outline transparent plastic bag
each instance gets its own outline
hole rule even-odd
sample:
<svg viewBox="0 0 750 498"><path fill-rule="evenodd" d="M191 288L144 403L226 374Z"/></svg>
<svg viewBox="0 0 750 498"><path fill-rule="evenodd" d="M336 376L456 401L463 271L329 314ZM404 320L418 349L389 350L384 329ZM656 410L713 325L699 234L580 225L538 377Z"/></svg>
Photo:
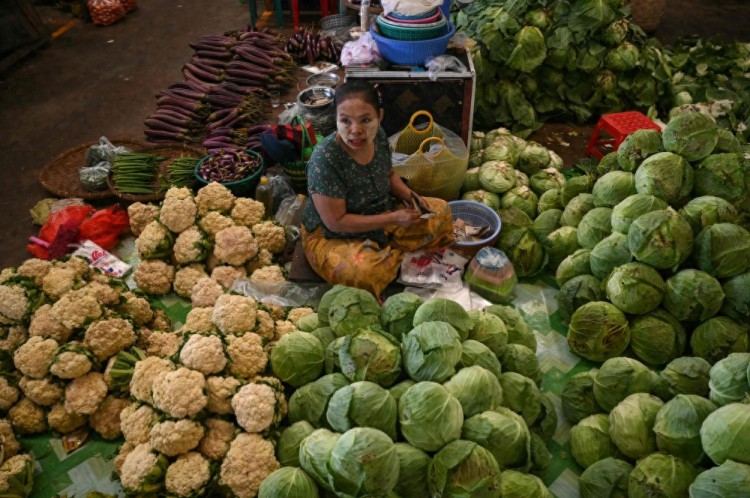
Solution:
<svg viewBox="0 0 750 498"><path fill-rule="evenodd" d="M295 196L285 198L281 203L275 215L275 221L284 226L297 226L300 222L302 211L307 201L307 196L300 194Z"/></svg>
<svg viewBox="0 0 750 498"><path fill-rule="evenodd" d="M398 280L401 284L429 288L437 288L445 290L455 290L463 288L462 275L468 259L449 249L443 249L435 252L418 251L406 253L402 261L400 275Z"/></svg>
<svg viewBox="0 0 750 498"><path fill-rule="evenodd" d="M235 280L230 291L254 298L265 304L271 304L286 307L317 306L323 294L332 287L328 284L315 284L297 283L289 281L279 282L263 282L240 278Z"/></svg>
<svg viewBox="0 0 750 498"><path fill-rule="evenodd" d="M91 18L94 24L102 26L107 26L115 23L125 17L127 11L120 0L88 0L87 5Z"/></svg>
<svg viewBox="0 0 750 498"><path fill-rule="evenodd" d="M434 57L427 58L425 65L428 70L428 76L432 81L436 81L438 78L438 73L445 72L466 72L467 70L466 66L456 57L451 55L441 55Z"/></svg>
<svg viewBox="0 0 750 498"><path fill-rule="evenodd" d="M273 212L277 213L283 200L287 198L296 196L294 191L291 177L283 173L278 173L280 174L268 175L270 185L273 196Z"/></svg>
<svg viewBox="0 0 750 498"><path fill-rule="evenodd" d="M95 192L104 190L108 187L107 182L107 178L109 174L111 165L110 162L102 161L92 166L82 168L79 173L80 182L86 190Z"/></svg>
<svg viewBox="0 0 750 498"><path fill-rule="evenodd" d="M342 65L363 64L368 64L376 62L380 59L379 53L377 48L377 44L369 32L363 32L359 39L346 43L342 49L340 58Z"/></svg>
<svg viewBox="0 0 750 498"><path fill-rule="evenodd" d="M99 143L90 147L87 150L85 154L85 167L92 167L97 165L102 162L111 163L114 158L119 154L131 151L127 147L121 146L116 146L109 141L104 135L99 139Z"/></svg>

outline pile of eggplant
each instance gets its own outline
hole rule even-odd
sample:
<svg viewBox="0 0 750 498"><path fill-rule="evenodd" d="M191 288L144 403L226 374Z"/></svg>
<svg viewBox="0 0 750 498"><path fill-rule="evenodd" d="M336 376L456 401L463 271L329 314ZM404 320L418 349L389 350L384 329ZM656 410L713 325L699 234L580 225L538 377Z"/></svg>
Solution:
<svg viewBox="0 0 750 498"><path fill-rule="evenodd" d="M190 44L194 51L191 61L184 66L182 71L185 81L173 84L157 96L157 109L145 121L147 139L152 142L182 142L206 147L210 151L228 148L246 148L260 142L259 138L249 139L265 130L265 125L260 125L266 118L270 109L268 92L274 90L282 92L296 82L297 63L284 49L284 39L277 33L264 29L205 36Z"/></svg>
<svg viewBox="0 0 750 498"><path fill-rule="evenodd" d="M315 33L312 28L302 27L297 30L287 41L285 47L286 52L294 57L297 61L311 65L315 64L316 61L321 59L329 62L338 63L343 45L339 42L335 41L329 36L322 37L319 33Z"/></svg>

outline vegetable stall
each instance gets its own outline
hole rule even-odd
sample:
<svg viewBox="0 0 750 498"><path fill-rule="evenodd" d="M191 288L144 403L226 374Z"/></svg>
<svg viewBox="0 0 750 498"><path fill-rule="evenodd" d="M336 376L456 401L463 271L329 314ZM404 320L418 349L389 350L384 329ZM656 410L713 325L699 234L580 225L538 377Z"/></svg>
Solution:
<svg viewBox="0 0 750 498"><path fill-rule="evenodd" d="M109 172L85 177L129 201L125 240L110 249L133 271L125 278L109 276L92 267L93 255L35 258L0 273L2 449L0 488L13 496L79 495L293 497L306 496L474 497L741 496L750 495L750 404L750 166L747 142L747 45L689 38L665 48L634 25L620 2L526 0L502 4L478 0L450 16L467 36L477 72L474 132L467 138L468 159L459 197L500 216L500 234L467 260L462 290L392 287L383 303L358 288L298 284L289 280L289 254L296 241L294 215L279 221L280 204L251 198L262 174L284 181L284 168L275 168L261 136L279 128L270 119L270 92L291 89L299 78L296 58L335 58L341 47L313 32L289 38L267 30L243 30L197 39L181 80L160 93L145 126L150 146L125 150L101 143ZM623 109L640 109L662 124L661 130L637 130L599 160L584 158L566 165L560 154L536 141L533 134L548 119L585 121ZM281 204L299 201L292 188ZM72 484L68 472L89 475Z"/></svg>

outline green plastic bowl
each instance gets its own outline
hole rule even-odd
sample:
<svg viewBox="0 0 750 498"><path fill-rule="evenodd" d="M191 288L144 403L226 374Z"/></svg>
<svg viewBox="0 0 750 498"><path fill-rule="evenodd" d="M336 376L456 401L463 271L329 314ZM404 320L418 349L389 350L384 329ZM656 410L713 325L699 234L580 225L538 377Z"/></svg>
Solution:
<svg viewBox="0 0 750 498"><path fill-rule="evenodd" d="M250 176L243 179L231 182L218 182L230 190L234 195L244 195L253 194L265 170L265 166L261 155L254 151L248 149L244 151L256 157L260 162L260 168ZM199 174L199 170L202 164L213 155L210 154L203 157L198 163L194 171L194 176L199 183L201 188L211 183Z"/></svg>

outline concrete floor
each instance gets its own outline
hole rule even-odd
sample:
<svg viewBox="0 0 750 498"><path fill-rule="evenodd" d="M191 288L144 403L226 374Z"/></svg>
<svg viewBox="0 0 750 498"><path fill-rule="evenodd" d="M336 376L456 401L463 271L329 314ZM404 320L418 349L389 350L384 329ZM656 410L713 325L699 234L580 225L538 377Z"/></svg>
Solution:
<svg viewBox="0 0 750 498"><path fill-rule="evenodd" d="M38 231L32 224L28 210L39 200L49 196L37 181L37 174L44 164L64 149L97 139L101 136L142 138L143 120L154 109L156 93L180 78L180 67L190 58L189 42L205 34L216 34L241 27L249 21L247 7L232 0L142 0L138 9L121 22L109 27L101 27L80 23L0 76L0 170L5 178L0 184L0 268L18 264L29 255L24 250L28 236ZM695 33L707 36L718 34L741 40L750 40L750 2L739 0L668 0L667 13L655 35L667 43L682 35ZM50 8L43 8L38 11L53 32L66 17ZM581 155L584 139L572 136L566 155Z"/></svg>

